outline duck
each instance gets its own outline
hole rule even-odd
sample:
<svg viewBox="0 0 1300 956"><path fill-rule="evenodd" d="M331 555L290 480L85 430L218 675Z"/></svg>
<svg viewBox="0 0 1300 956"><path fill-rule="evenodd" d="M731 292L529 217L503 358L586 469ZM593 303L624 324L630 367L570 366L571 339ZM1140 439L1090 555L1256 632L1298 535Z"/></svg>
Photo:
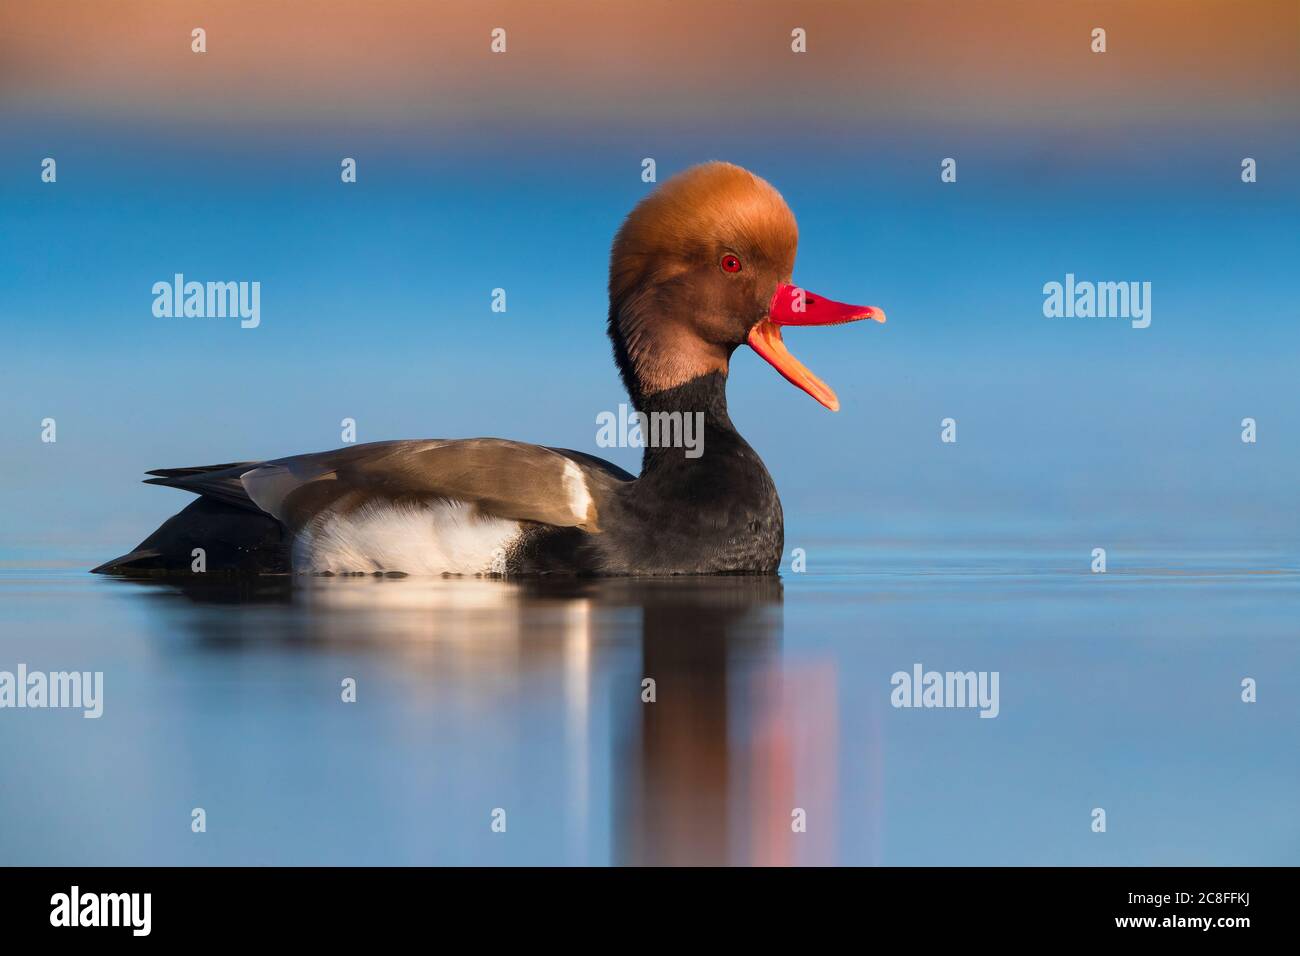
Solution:
<svg viewBox="0 0 1300 956"><path fill-rule="evenodd" d="M607 332L621 379L639 416L691 416L703 426L692 454L670 442L646 443L638 476L586 452L495 438L382 441L281 458L149 471L146 483L182 489L198 497L128 553L92 569L96 573L123 575L190 575L214 572L337 575L471 575L476 576L774 574L785 549L782 506L771 474L728 417L726 388L731 357L740 346L749 346L785 379L831 411L840 409L837 395L788 351L781 329L886 320L882 309L830 300L792 283L798 236L796 218L778 191L767 181L739 165L712 161L688 168L661 183L634 207L615 234L610 254Z"/></svg>

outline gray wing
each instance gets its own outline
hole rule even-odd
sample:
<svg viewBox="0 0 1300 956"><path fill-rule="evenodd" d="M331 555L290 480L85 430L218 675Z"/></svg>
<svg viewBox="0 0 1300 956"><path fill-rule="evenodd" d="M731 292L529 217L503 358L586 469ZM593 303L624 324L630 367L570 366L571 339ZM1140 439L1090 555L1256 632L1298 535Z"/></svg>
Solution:
<svg viewBox="0 0 1300 956"><path fill-rule="evenodd" d="M475 505L480 512L499 517L599 532L600 505L610 491L633 476L592 456L499 439L476 438L457 440L400 441L365 444L323 453L287 457L246 468L241 466L208 475L203 484L222 493L230 491L230 478L236 473L241 492L257 507L296 531L324 511L345 512L375 501L455 500Z"/></svg>

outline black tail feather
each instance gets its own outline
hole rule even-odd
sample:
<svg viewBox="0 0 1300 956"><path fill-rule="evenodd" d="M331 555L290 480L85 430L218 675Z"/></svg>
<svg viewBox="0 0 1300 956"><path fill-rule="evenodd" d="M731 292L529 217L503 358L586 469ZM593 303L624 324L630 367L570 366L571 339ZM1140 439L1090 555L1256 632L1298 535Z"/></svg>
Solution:
<svg viewBox="0 0 1300 956"><path fill-rule="evenodd" d="M248 502L234 503L220 497L204 494L167 521L129 553L93 568L94 573L126 575L196 574L197 549L201 549L203 572L284 573L290 571L289 536L283 525Z"/></svg>
<svg viewBox="0 0 1300 956"><path fill-rule="evenodd" d="M240 467L247 468L254 467L256 463L242 462L233 462L229 463L211 465L156 469L147 471L146 474L159 477L181 477L219 471L224 471Z"/></svg>

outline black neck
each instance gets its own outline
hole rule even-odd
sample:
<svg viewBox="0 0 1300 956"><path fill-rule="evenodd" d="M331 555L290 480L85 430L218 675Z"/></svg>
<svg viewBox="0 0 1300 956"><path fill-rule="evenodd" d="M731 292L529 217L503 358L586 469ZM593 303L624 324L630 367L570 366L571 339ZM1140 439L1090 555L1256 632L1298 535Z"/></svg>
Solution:
<svg viewBox="0 0 1300 956"><path fill-rule="evenodd" d="M703 415L703 440L702 457L708 458L711 443L716 450L721 451L743 442L730 420L727 409L725 372L715 372L692 379L678 386L647 395L633 395L634 408L647 415L662 413L680 413L684 421L689 415L694 428L697 412ZM652 447L648 442L649 436L643 436L648 441L643 453L642 476L691 463L682 447Z"/></svg>
<svg viewBox="0 0 1300 956"><path fill-rule="evenodd" d="M638 397L637 410L648 416L665 413L690 419L697 457L688 457L683 447L652 447L647 436L640 478L623 486L619 528L628 536L614 543L636 558L629 563L634 569L657 572L664 568L695 573L774 571L779 566L783 545L782 511L777 491L760 457L735 430L727 412L725 371L699 376L674 388Z"/></svg>

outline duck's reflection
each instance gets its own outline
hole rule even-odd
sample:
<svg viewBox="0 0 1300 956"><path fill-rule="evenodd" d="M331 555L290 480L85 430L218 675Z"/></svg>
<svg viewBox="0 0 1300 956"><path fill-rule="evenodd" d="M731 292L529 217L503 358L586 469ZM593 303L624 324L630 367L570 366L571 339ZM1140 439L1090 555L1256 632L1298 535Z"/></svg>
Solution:
<svg viewBox="0 0 1300 956"><path fill-rule="evenodd" d="M792 840L792 814L798 806L788 689L792 679L808 682L808 668L790 674L782 668L782 585L779 578L758 576L656 579L477 580L333 578L145 582L149 593L170 609L169 626L183 628L204 649L230 651L259 646L344 648L396 661L405 680L415 674L430 696L555 715L557 759L563 762L562 814L568 860L644 864L692 864L821 862L817 838ZM816 722L834 724L834 673L815 677L800 699L817 701ZM812 772L830 776L817 784L821 824L833 789L833 758L813 761ZM593 821L608 820L608 837Z"/></svg>
<svg viewBox="0 0 1300 956"><path fill-rule="evenodd" d="M656 864L715 863L732 859L733 834L748 796L735 792L741 762L733 756L732 737L742 743L752 739L743 698L754 678L772 666L781 644L781 584L776 578L734 578L661 588L641 586L639 603L642 609L641 657L642 681L653 680L654 703L644 702L650 688L631 705L623 704L631 733L622 746L623 780L616 781L618 806L615 853L618 862Z"/></svg>

